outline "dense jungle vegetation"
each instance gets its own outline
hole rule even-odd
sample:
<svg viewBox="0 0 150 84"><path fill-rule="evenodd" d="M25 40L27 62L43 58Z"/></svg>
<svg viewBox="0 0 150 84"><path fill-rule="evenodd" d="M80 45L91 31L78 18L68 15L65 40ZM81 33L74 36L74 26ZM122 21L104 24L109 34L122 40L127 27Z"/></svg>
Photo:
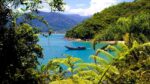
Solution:
<svg viewBox="0 0 150 84"><path fill-rule="evenodd" d="M140 34L140 36L135 38L139 39L142 37L144 36L149 37L148 34L150 30L149 24L150 10L149 0L136 0L133 2L127 2L121 3L117 5L109 7L98 13L97 13L91 18L76 26L72 29L70 30L66 33L66 37L73 38L90 39L97 38L95 39L102 40L123 40L123 35L124 37L125 33L129 33L129 32L133 33L137 35ZM130 26L133 28L126 29L129 28L125 26ZM142 22L141 20L140 22L139 18L143 18ZM139 31L139 29L142 29L142 31ZM126 23L127 22L129 23Z"/></svg>
<svg viewBox="0 0 150 84"><path fill-rule="evenodd" d="M12 11L20 5L24 5L26 10L30 10L36 12L37 8L41 2L40 0L32 0L32 2L27 2L23 0L0 0L0 84L149 84L150 82L150 39L149 35L150 31L150 6L148 0L135 0L134 2L126 3L122 3L108 8L99 13L95 14L92 18L87 20L77 26L71 30L67 32L66 36L71 38L92 39L94 38L94 42L98 42L102 40L124 40L126 44L120 43L116 43L115 47L114 45L109 45L104 49L100 49L96 50L95 54L90 56L92 63L84 63L81 59L66 55L66 58L60 58L52 59L45 65L41 65L41 67L38 67L38 58L43 57L42 48L37 44L38 40L38 31L33 27L26 23L16 24L16 18L19 13ZM63 0L54 0L49 4L52 8L51 9L55 11L63 11ZM104 54L108 59L104 59L99 57L100 53ZM29 14L27 20L35 19ZM106 51L116 52L113 55ZM13 8L12 9L8 6L12 3Z"/></svg>
<svg viewBox="0 0 150 84"><path fill-rule="evenodd" d="M27 22L28 22L33 19L37 19L41 21L46 24L46 21L45 21L41 18L39 16L31 15L30 13L26 14L27 17L23 23L17 24L16 23L16 18L22 15L22 13L18 12L17 9L18 7L23 6L21 10L21 11L25 13L27 11L37 12L37 8L39 8L42 1L40 0L0 0L0 84L42 84L39 82L37 82L43 78L39 77L38 77L33 73L30 71L38 69L37 68L38 62L38 58L39 58L43 57L42 50L42 48L37 44L38 40L38 32L36 28L30 26ZM47 0L45 0L44 3L48 3L53 11L62 11L63 9L63 4L64 4L63 0L54 0L51 2L50 2Z"/></svg>

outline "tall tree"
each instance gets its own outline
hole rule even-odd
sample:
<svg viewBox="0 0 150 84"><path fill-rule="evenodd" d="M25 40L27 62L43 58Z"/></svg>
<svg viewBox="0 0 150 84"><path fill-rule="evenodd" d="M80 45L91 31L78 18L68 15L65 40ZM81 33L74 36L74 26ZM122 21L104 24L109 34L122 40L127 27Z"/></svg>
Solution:
<svg viewBox="0 0 150 84"><path fill-rule="evenodd" d="M37 44L38 40L37 32L33 30L33 29L30 25L26 24L21 24L17 25L15 21L16 17L15 17L17 13L15 15L14 10L15 10L19 7L23 6L22 10L28 11L27 10L36 12L38 7L41 5L39 4L45 3L45 2L49 4L53 12L54 11L62 11L63 9L63 4L64 4L63 0L0 0L0 68L0 83L3 84L37 84L38 82L38 78L31 73L31 72L34 68L35 70L38 63L37 59L39 58L37 57L42 57L42 48Z"/></svg>

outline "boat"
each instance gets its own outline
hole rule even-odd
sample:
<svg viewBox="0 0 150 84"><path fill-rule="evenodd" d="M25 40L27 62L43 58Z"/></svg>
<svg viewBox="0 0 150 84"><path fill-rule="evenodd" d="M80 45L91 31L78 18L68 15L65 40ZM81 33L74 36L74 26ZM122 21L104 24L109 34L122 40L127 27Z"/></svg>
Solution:
<svg viewBox="0 0 150 84"><path fill-rule="evenodd" d="M67 49L72 50L85 50L86 48L87 47L81 46L77 47L65 46Z"/></svg>

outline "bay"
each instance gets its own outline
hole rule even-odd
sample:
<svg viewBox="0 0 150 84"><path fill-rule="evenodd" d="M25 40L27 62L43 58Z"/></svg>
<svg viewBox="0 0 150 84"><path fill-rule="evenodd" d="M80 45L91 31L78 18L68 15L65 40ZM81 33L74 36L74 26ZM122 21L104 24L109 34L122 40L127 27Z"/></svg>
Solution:
<svg viewBox="0 0 150 84"><path fill-rule="evenodd" d="M40 44L43 49L44 58L40 59L39 60L40 64L47 64L49 60L56 58L64 58L66 57L65 54L70 55L74 57L78 57L78 58L82 59L83 62L93 62L93 60L89 57L94 54L95 54L95 50L92 48L92 44L91 42L87 42L83 41L83 42L74 41L70 41L64 38L64 34L52 34L51 36L45 37L43 35L39 35L39 40L38 44ZM67 46L66 45L75 47L80 46L84 46L88 49L84 50L69 50L63 46ZM99 48L107 44L102 44L102 43L98 45L97 44L98 48ZM100 55L102 58L107 59L104 55Z"/></svg>

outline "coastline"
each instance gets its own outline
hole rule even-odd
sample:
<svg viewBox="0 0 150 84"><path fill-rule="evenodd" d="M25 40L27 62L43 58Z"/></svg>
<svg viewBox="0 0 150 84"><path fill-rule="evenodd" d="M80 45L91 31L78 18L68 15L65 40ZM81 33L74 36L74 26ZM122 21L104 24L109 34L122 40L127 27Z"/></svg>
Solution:
<svg viewBox="0 0 150 84"><path fill-rule="evenodd" d="M71 38L63 37L67 40L72 41L83 42L81 41L86 42L92 42L92 39L88 39L84 40L79 38ZM126 42L122 41L101 41L98 43L106 43L110 44L123 43L124 44Z"/></svg>
<svg viewBox="0 0 150 84"><path fill-rule="evenodd" d="M84 40L79 38L71 38L63 37L67 40L72 41L84 42L88 42L92 41L92 39L88 39Z"/></svg>
<svg viewBox="0 0 150 84"><path fill-rule="evenodd" d="M64 37L64 39L71 41L84 42L92 42L94 40L92 39L85 39L85 40L78 38L72 38ZM101 41L98 43L106 43L110 44L123 43L124 44L126 42L122 41L115 41L111 40L113 41ZM65 35L65 33L51 33L53 34L57 34L60 35L58 34L63 35L61 34ZM43 34L47 34L47 32L43 32Z"/></svg>
<svg viewBox="0 0 150 84"><path fill-rule="evenodd" d="M125 41L101 41L101 43L107 43L111 44L122 43L123 43L124 45Z"/></svg>

